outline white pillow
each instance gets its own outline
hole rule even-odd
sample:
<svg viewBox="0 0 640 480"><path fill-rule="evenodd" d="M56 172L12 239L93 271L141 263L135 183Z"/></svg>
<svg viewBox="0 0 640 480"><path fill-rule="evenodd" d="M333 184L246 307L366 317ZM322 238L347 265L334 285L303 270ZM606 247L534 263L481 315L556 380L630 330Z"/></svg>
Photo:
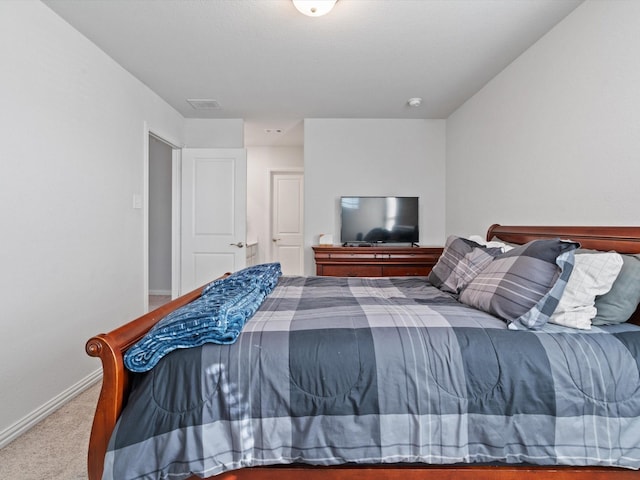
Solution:
<svg viewBox="0 0 640 480"><path fill-rule="evenodd" d="M468 239L474 241L480 245L490 248L501 248L503 253L508 251L514 248L514 247L505 243L497 241L487 241L482 237L478 235L471 235Z"/></svg>
<svg viewBox="0 0 640 480"><path fill-rule="evenodd" d="M554 312L549 319L550 322L569 327L586 330L591 328L591 319L596 316L597 311L594 305L595 297L607 293L616 279L622 267L623 261L621 254L612 252L604 253L576 253L575 258L575 264L563 294Z"/></svg>

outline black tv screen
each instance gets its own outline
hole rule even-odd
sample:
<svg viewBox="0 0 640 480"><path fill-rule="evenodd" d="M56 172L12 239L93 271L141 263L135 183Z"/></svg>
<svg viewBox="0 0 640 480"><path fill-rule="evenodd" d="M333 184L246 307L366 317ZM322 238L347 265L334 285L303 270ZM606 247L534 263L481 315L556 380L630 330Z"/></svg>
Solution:
<svg viewBox="0 0 640 480"><path fill-rule="evenodd" d="M401 197L389 196L383 197L343 196L340 201L341 211L341 240L342 244L361 243L419 243L419 226L418 197Z"/></svg>

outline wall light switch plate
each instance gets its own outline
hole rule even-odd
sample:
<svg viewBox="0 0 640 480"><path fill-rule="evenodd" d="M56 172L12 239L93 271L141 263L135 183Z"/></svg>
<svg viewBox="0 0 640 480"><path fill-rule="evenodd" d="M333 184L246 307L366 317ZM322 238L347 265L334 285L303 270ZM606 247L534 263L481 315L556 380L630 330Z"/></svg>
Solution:
<svg viewBox="0 0 640 480"><path fill-rule="evenodd" d="M142 207L142 195L140 194L134 194L133 197L133 209L141 209Z"/></svg>

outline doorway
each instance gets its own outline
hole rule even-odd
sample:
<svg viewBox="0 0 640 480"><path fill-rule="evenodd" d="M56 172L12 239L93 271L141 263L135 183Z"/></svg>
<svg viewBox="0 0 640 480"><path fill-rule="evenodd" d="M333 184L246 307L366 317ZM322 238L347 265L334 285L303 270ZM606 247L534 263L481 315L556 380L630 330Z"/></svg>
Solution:
<svg viewBox="0 0 640 480"><path fill-rule="evenodd" d="M173 212L173 174L174 146L149 132L148 139L148 192L147 207L148 231L147 238L148 242L147 267L148 280L147 297L148 305L147 310L155 309L171 300L173 289Z"/></svg>

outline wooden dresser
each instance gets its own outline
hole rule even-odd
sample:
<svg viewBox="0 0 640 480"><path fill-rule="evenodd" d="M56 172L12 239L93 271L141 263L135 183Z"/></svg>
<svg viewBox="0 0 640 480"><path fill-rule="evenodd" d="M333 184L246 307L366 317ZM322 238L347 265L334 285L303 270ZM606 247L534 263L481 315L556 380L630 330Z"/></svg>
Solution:
<svg viewBox="0 0 640 480"><path fill-rule="evenodd" d="M366 276L370 277L393 276L424 276L428 275L442 253L443 247L410 247L388 246L347 247L318 245L313 247L316 266L316 275L323 276Z"/></svg>

